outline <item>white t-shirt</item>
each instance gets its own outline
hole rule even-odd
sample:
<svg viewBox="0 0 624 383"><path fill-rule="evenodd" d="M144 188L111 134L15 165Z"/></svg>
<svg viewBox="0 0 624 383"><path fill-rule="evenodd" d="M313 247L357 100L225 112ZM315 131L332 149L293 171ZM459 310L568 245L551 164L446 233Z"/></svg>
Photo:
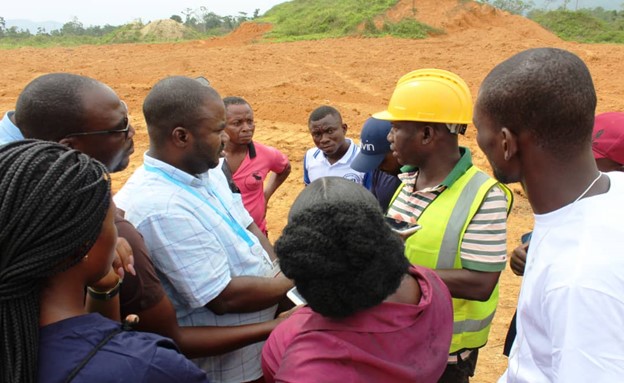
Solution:
<svg viewBox="0 0 624 383"><path fill-rule="evenodd" d="M607 173L611 181L610 190L605 194L589 197L550 213L535 216L535 227L529 249L522 287L518 303L517 336L510 354L508 369L498 382L601 382L624 382L624 173Z"/></svg>
<svg viewBox="0 0 624 383"><path fill-rule="evenodd" d="M351 140L347 139L350 143L349 148L342 158L331 165L321 150L315 147L308 150L305 155L304 160L304 183L307 185L319 178L331 176L341 177L363 185L365 173L357 172L351 168L351 164L361 149Z"/></svg>

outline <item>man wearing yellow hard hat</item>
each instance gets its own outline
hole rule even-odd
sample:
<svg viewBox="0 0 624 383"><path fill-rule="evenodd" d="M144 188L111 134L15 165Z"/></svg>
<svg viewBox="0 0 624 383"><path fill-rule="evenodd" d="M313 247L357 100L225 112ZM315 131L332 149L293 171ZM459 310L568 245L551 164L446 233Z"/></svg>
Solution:
<svg viewBox="0 0 624 383"><path fill-rule="evenodd" d="M469 88L457 74L438 69L421 69L406 74L398 82L386 111L374 114L374 118L392 121L392 128L388 136L393 154L402 165L412 166L416 170L398 175L402 181L386 214L396 220L421 225L420 230L406 237L405 252L409 262L435 269L449 289L453 298L454 327L448 365L439 382L467 382L474 373L479 349L486 344L498 300L498 281L500 273L506 266L506 219L512 203L512 195L507 188L473 165L469 149L458 145L458 135L464 133L472 118L473 103Z"/></svg>

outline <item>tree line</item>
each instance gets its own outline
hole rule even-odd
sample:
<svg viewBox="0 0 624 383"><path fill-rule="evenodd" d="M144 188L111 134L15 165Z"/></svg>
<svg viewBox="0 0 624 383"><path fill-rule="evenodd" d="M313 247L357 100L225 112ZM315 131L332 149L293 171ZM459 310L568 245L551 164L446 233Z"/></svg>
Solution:
<svg viewBox="0 0 624 383"><path fill-rule="evenodd" d="M256 9L251 16L244 12L239 12L237 16L221 16L211 11L206 7L203 6L197 9L187 8L181 11L181 15L173 15L169 18L199 33L212 35L225 34L237 28L241 23L258 18L260 9ZM98 25L94 26L85 26L77 17L73 17L72 20L63 24L61 28L47 31L43 27L39 27L37 31L33 33L27 29L19 28L15 26L7 27L5 18L0 15L0 38L11 38L16 39L29 38L33 36L49 36L53 37L74 36L80 36L101 37L113 33L124 26L115 26L108 24L102 26Z"/></svg>

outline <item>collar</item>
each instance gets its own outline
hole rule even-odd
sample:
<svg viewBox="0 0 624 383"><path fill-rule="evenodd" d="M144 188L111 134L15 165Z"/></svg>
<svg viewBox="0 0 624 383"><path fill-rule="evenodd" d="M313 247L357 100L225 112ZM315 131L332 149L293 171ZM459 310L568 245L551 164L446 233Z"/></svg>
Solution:
<svg viewBox="0 0 624 383"><path fill-rule="evenodd" d="M353 157L357 154L355 150L357 147L352 140L347 138L348 139L345 140L349 142L349 146L347 150L343 156L337 161L333 164L332 165L332 166L338 164L349 164L353 161ZM329 162L326 155L319 150L321 154L322 154L325 161Z"/></svg>
<svg viewBox="0 0 624 383"><path fill-rule="evenodd" d="M0 122L0 130L3 130L6 134L6 135L14 140L23 140L24 136L17 126L11 121L10 117L14 115L15 111L7 111L4 116Z"/></svg>
<svg viewBox="0 0 624 383"><path fill-rule="evenodd" d="M470 150L466 147L459 146L459 151L461 155L460 159L452 170L440 184L436 186L422 191L431 191L440 189L443 187L448 188L454 184L469 168L473 166ZM409 185L414 189L416 180L418 173L418 168L411 168L408 172L399 174L399 178L404 184ZM400 170L409 169L409 166L405 166Z"/></svg>
<svg viewBox="0 0 624 383"><path fill-rule="evenodd" d="M257 155L254 143L252 140L248 145L247 144L249 158L252 159L256 157Z"/></svg>
<svg viewBox="0 0 624 383"><path fill-rule="evenodd" d="M174 179L178 181L193 187L199 187L208 185L209 177L209 171L208 171L197 176L192 175L181 170L167 163L154 158L150 156L146 152L144 155L144 164L151 166L151 167L159 169Z"/></svg>

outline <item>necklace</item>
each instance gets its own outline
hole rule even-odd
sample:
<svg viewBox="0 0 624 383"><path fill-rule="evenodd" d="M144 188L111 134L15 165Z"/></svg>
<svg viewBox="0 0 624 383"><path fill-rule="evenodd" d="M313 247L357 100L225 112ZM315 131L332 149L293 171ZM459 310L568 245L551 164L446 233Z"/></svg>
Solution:
<svg viewBox="0 0 624 383"><path fill-rule="evenodd" d="M598 175L589 185L574 201L573 203L575 203L584 197L595 184L601 177L603 173L599 171Z"/></svg>
<svg viewBox="0 0 624 383"><path fill-rule="evenodd" d="M603 174L600 170L598 175L578 197L573 201L571 205L573 205L584 197L591 189L601 177ZM514 375L510 377L511 381L515 381L517 377L518 372L520 368L520 360L519 357L516 361L517 363L515 367L508 366L508 374L511 373L512 367L514 371ZM518 342L517 347L511 349L514 351L514 355L517 354L524 343L525 336L524 332L515 340ZM532 248L534 249L538 247L549 233L552 228L552 226L548 228L548 229L536 244ZM520 295L518 298L518 302L520 302L522 295L523 290L521 285ZM527 263L526 267L529 269L532 267ZM566 218L569 213L569 211L566 215ZM510 360L512 355L510 354Z"/></svg>

